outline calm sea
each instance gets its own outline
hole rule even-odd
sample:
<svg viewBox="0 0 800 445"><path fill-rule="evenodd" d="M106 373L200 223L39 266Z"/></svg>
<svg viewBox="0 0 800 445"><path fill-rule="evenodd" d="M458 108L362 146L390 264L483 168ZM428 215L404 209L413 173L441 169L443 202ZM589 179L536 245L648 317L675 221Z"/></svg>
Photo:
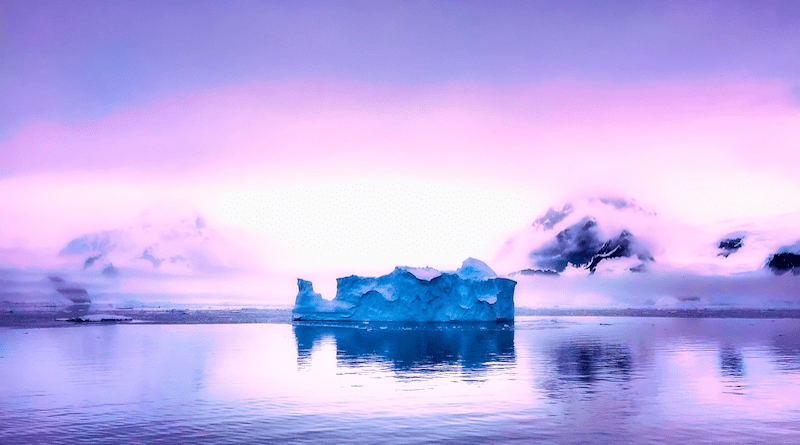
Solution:
<svg viewBox="0 0 800 445"><path fill-rule="evenodd" d="M272 323L171 325L135 324L84 325L50 328L0 328L0 444L299 443L357 443L380 444L431 443L747 443L800 443L800 320L588 317L521 317L512 325L373 325L329 326Z"/></svg>

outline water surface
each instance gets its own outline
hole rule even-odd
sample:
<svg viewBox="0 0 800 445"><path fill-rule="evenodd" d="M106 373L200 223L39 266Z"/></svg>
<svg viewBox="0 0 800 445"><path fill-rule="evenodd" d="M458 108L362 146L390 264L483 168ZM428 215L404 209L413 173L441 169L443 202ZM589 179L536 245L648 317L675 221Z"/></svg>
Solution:
<svg viewBox="0 0 800 445"><path fill-rule="evenodd" d="M242 443L265 442L310 443L567 443L800 443L800 320L699 319L596 317L519 317L514 325L315 325L297 324L99 325L33 329L0 329L0 443Z"/></svg>

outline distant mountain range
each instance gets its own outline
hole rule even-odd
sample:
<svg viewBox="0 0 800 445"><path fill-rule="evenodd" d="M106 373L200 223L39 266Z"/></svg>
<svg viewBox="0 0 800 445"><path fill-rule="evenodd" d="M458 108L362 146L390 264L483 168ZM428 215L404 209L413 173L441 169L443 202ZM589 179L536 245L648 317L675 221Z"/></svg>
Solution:
<svg viewBox="0 0 800 445"><path fill-rule="evenodd" d="M656 213L646 211L634 201L617 198L590 198L568 203L549 209L508 241L498 256L498 261L508 268L516 267L530 275L535 271L560 274L571 269L583 269L588 274L618 271L622 268L629 272L644 272L655 263L663 263L659 269L683 269L688 267L697 272L713 269L715 274L741 272L749 269L742 264L749 263L750 271L765 268L777 275L787 273L800 274L800 226L794 231L770 227L771 221L727 221L716 227L693 227L678 222L662 220ZM783 226L789 226L799 219L797 214L784 217ZM682 246L670 246L670 241L678 241Z"/></svg>
<svg viewBox="0 0 800 445"><path fill-rule="evenodd" d="M101 275L112 278L129 271L176 275L205 274L231 271L245 266L239 259L242 249L226 240L216 231L208 227L203 217L199 215L186 216L166 221L153 222L145 216L127 227L84 234L69 241L59 252L59 256L73 260L75 265L88 272L96 272Z"/></svg>
<svg viewBox="0 0 800 445"><path fill-rule="evenodd" d="M183 294L195 292L212 292L211 286L235 288L235 283L225 284L226 277L253 272L254 254L245 247L224 236L209 226L201 215L185 211L146 211L125 226L83 234L67 241L55 255L54 261L48 260L39 268L0 270L0 301L13 301L92 303L96 295L111 293L132 295L138 292L169 294L174 288L166 286L166 280L176 280L181 283L179 292Z"/></svg>
<svg viewBox="0 0 800 445"><path fill-rule="evenodd" d="M501 249L492 265L498 270L520 282L518 289L523 305L556 307L650 306L655 305L680 306L800 306L800 249L800 214L795 213L771 218L732 219L715 224L695 225L662 216L644 208L632 199L608 198L584 198L549 208L529 225L512 236Z"/></svg>
<svg viewBox="0 0 800 445"><path fill-rule="evenodd" d="M640 206L635 200L605 197L577 199L551 207L510 237L490 263L494 271L518 281L516 302L518 306L575 308L638 307L736 307L800 308L800 212L769 218L732 219L713 224L696 225L662 215ZM253 286L233 276L265 277L270 271L259 269L257 255L245 245L210 227L201 214L185 210L146 212L124 226L86 233L65 241L61 249L44 257L56 260L37 268L0 269L0 301L43 301L84 303L96 300L96 296L113 294L132 299L138 293L163 295L207 293L237 295L244 290L256 295L270 291L292 295L275 279L265 286L260 282ZM285 288L294 288L290 279Z"/></svg>

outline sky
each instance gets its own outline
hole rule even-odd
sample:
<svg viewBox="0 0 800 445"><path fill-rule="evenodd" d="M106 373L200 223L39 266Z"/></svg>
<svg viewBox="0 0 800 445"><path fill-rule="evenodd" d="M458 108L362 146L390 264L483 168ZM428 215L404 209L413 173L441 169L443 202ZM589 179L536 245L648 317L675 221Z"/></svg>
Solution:
<svg viewBox="0 0 800 445"><path fill-rule="evenodd" d="M738 217L767 217L800 211L800 57L800 5L793 1L613 2L283 1L83 1L77 2L0 0L0 255L4 266L30 266L82 234L125 226L153 208L168 209L162 223L196 213L254 255L245 262L270 270L384 270L402 264L455 269L467 256L490 258L513 232L572 196L623 196L684 221L707 224Z"/></svg>

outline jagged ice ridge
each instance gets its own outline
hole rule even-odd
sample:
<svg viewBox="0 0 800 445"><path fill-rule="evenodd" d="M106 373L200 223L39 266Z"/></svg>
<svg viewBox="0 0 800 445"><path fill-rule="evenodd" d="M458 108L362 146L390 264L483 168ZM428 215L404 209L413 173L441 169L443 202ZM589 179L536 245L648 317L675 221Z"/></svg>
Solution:
<svg viewBox="0 0 800 445"><path fill-rule="evenodd" d="M469 257L456 272L441 272L428 268L397 267L389 274L378 277L361 277L354 275L337 279L337 294L333 300L326 300L313 290L311 281L298 279L298 293L293 311L293 320L326 321L442 322L491 322L514 321L514 303L513 298L516 282L506 278L500 278L483 262Z"/></svg>

